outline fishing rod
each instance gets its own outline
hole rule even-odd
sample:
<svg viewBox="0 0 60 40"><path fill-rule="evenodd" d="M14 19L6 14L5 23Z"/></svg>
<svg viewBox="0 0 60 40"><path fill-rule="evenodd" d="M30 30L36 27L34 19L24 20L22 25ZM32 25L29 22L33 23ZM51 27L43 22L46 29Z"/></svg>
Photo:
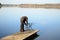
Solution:
<svg viewBox="0 0 60 40"><path fill-rule="evenodd" d="M56 9L60 9L60 4L1 4L0 2L0 8L3 7L14 7L25 8L51 8L54 9L52 8Z"/></svg>

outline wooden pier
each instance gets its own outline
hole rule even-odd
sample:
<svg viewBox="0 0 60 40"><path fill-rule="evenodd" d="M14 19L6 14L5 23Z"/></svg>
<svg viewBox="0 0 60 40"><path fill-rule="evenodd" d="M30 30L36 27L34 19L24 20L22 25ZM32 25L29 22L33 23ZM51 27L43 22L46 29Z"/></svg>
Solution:
<svg viewBox="0 0 60 40"><path fill-rule="evenodd" d="M40 30L29 30L24 32L20 32L7 36L0 39L2 40L23 40L32 35L38 32Z"/></svg>

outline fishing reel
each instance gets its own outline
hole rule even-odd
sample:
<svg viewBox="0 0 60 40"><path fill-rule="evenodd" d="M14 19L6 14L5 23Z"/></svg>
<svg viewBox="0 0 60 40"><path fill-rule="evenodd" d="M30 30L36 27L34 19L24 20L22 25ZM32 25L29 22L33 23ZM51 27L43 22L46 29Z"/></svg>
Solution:
<svg viewBox="0 0 60 40"><path fill-rule="evenodd" d="M32 23L28 23L28 24L29 25L25 26L25 30L33 30L32 27L33 24Z"/></svg>

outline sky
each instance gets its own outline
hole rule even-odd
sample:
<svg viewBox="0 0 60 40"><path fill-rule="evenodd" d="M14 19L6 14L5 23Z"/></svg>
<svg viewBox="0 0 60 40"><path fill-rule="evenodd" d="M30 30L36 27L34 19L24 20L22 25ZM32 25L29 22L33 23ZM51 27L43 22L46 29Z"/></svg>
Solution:
<svg viewBox="0 0 60 40"><path fill-rule="evenodd" d="M0 0L0 3L11 4L20 4L24 3L22 4L27 3L31 3L38 4L43 3L41 4L46 3L60 3L60 0Z"/></svg>

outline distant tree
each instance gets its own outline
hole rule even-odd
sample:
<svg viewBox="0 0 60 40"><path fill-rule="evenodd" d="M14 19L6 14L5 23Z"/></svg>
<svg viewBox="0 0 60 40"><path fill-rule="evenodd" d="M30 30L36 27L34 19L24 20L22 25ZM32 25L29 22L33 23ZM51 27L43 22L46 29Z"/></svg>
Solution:
<svg viewBox="0 0 60 40"><path fill-rule="evenodd" d="M0 4L0 9L2 6L0 2Z"/></svg>

